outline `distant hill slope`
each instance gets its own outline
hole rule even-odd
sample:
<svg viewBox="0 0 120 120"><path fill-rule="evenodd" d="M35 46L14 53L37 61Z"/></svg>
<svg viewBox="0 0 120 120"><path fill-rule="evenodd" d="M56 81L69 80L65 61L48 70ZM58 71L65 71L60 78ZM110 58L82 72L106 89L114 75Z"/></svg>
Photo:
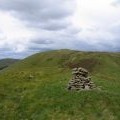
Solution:
<svg viewBox="0 0 120 120"><path fill-rule="evenodd" d="M16 59L10 59L6 58L8 59L1 59L0 62L0 70L2 70L17 62L20 60Z"/></svg>
<svg viewBox="0 0 120 120"><path fill-rule="evenodd" d="M85 52L70 50L57 50L53 51L38 53L24 59L17 63L10 66L6 69L0 72L0 120L60 120L120 120L120 53L91 52ZM79 66L87 68L90 72L91 77L92 75L92 80L97 86L101 86L101 90L81 91L80 92L68 91L66 89L68 83L72 76L71 73L71 69L75 67L79 67Z"/></svg>
<svg viewBox="0 0 120 120"><path fill-rule="evenodd" d="M94 52L85 52L70 50L53 50L55 51L51 51L39 53L33 55L23 60L17 64L16 64L10 68L10 70L15 69L15 70L19 68L19 70L26 70L28 69L29 71L38 70L42 68L49 67L67 68L71 69L75 67L83 67L89 70L90 72L95 71L99 69L101 69L103 70L106 65L106 67L108 66L112 68L112 69L117 68L120 66L120 53L116 53Z"/></svg>

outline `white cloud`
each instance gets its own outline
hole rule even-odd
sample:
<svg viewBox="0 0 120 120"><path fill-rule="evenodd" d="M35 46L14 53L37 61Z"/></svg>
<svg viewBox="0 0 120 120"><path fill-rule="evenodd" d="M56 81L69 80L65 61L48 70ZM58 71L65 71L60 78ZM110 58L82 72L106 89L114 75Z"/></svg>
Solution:
<svg viewBox="0 0 120 120"><path fill-rule="evenodd" d="M34 0L29 1L29 0L24 1L18 0L11 0L11 2L8 0L1 0L0 11L0 50L4 54L9 55L5 52L11 52L10 56L15 55L19 52L20 56L25 56L31 53L37 51L52 49L67 48L83 50L91 50L110 51L108 50L115 51L120 51L120 37L119 35L120 31L119 26L120 28L120 7L114 4L120 4L114 0L74 0L74 2L71 0L46 0L42 2ZM76 7L75 5L76 2Z"/></svg>
<svg viewBox="0 0 120 120"><path fill-rule="evenodd" d="M81 37L86 39L86 40L90 39L92 43L94 41L99 42L99 40L107 40L114 39L115 36L114 35L110 30L112 26L114 26L115 23L119 23L120 21L120 8L118 8L114 7L111 3L115 0L77 0L77 5L76 12L73 18L73 24L74 22L75 26L80 27L82 28L82 32L78 35Z"/></svg>
<svg viewBox="0 0 120 120"><path fill-rule="evenodd" d="M13 51L17 52L21 52L25 51L25 48L28 42L29 42L29 38L30 40L32 36L33 38L34 32L26 28L23 23L19 20L15 18L8 12L2 12L1 10L0 14L1 18L0 19L0 25L1 33L2 33L0 37L0 48L8 48L12 50Z"/></svg>

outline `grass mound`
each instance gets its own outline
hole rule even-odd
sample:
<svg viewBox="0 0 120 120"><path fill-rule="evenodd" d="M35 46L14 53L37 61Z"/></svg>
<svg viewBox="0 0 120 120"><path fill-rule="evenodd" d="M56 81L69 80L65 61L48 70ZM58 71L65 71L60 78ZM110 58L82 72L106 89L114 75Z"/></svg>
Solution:
<svg viewBox="0 0 120 120"><path fill-rule="evenodd" d="M0 120L119 120L120 118L120 75L119 73L120 69L120 53L112 53L82 52L67 50L60 50L58 51L52 51L40 53L34 55L29 57L1 72L0 75ZM88 68L91 72L92 79L97 86L102 86L101 91L96 90L90 91L86 91L78 92L72 91L70 92L66 90L67 84L71 77L71 68L75 65L79 65L83 67ZM28 77L32 74L32 78Z"/></svg>

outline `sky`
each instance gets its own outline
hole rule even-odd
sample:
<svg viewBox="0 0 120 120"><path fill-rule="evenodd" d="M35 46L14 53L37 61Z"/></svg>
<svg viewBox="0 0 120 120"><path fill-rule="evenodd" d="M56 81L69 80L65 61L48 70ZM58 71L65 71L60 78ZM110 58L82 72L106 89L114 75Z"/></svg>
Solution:
<svg viewBox="0 0 120 120"><path fill-rule="evenodd" d="M0 0L0 58L23 58L35 53L45 51L59 49L70 49L84 51L101 51L120 52L120 0Z"/></svg>

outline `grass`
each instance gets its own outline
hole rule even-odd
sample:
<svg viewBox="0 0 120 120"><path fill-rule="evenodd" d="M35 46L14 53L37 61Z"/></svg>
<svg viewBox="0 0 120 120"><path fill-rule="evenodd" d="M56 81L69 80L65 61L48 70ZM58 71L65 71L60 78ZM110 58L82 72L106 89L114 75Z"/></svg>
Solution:
<svg viewBox="0 0 120 120"><path fill-rule="evenodd" d="M0 62L0 70L2 70L15 63L19 61L19 59L13 59L7 58L5 59L1 59Z"/></svg>
<svg viewBox="0 0 120 120"><path fill-rule="evenodd" d="M33 55L14 65L10 67L6 70L3 70L0 76L0 120L119 120L120 118L120 75L120 61L119 63L120 54L116 53L87 53L75 51L65 50L61 50L59 51L52 51ZM93 57L99 62L95 62L95 65L89 65L88 69L91 71L92 78L96 85L101 86L101 90L82 91L78 92L72 91L67 91L66 88L69 81L71 77L71 67L67 63L87 66ZM31 74L34 78L28 78Z"/></svg>

